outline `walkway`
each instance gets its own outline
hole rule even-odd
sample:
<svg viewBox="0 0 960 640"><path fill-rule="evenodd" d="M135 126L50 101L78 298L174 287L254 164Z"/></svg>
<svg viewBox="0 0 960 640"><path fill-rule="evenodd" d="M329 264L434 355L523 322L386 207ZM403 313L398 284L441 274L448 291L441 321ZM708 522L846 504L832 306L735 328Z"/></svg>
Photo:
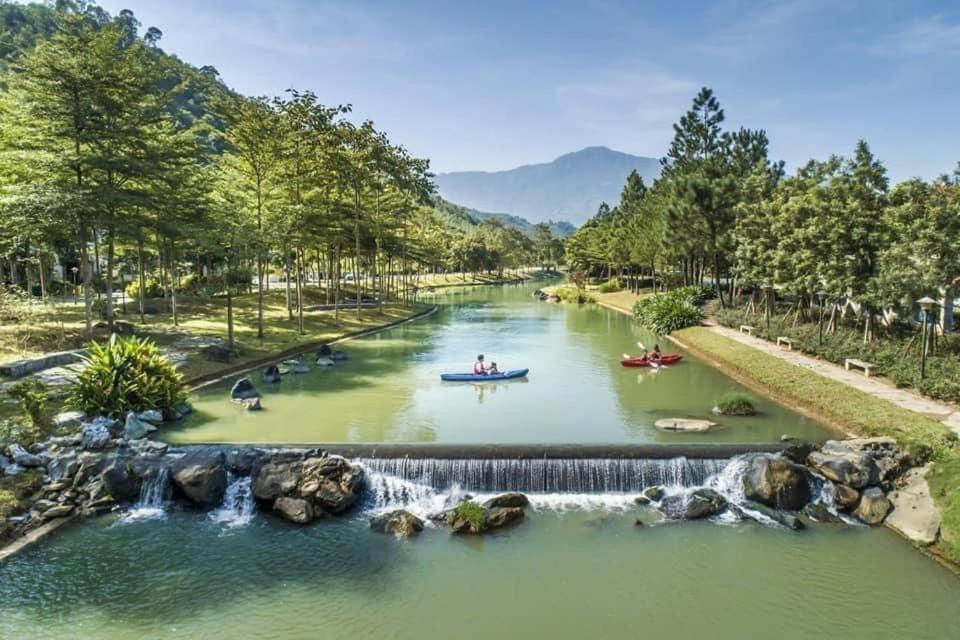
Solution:
<svg viewBox="0 0 960 640"><path fill-rule="evenodd" d="M825 377L842 382L866 393L885 400L905 409L935 418L960 436L960 408L947 403L928 398L911 389L899 389L885 379L872 377L868 378L860 372L846 370L841 366L805 355L797 351L789 351L781 349L771 342L745 334L729 328L709 323L708 328L712 331L780 359L810 370Z"/></svg>

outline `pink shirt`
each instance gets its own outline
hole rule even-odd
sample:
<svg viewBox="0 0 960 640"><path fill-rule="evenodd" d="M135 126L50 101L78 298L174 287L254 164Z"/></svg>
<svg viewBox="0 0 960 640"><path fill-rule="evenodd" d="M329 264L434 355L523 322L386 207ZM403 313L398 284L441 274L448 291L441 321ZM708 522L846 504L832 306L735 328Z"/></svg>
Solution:
<svg viewBox="0 0 960 640"><path fill-rule="evenodd" d="M474 364L473 373L475 375L481 375L485 373L484 364L479 360Z"/></svg>

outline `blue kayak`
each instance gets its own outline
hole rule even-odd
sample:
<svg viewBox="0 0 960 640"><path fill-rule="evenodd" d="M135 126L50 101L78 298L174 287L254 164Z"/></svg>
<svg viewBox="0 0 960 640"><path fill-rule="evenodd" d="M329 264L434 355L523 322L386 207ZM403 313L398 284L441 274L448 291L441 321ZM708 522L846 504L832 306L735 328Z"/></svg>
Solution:
<svg viewBox="0 0 960 640"><path fill-rule="evenodd" d="M505 371L493 374L487 374L479 375L471 373L449 373L441 374L442 381L461 381L478 382L504 380L525 377L529 371L528 367L523 369L518 369Z"/></svg>

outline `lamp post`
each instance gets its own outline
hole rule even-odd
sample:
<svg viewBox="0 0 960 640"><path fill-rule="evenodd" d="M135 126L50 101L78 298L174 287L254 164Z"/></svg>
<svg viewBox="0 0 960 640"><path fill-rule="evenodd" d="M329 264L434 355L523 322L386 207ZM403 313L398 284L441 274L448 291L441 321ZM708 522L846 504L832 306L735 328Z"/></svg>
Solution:
<svg viewBox="0 0 960 640"><path fill-rule="evenodd" d="M125 278L125 274L121 268L119 275L120 275L121 285L122 312L125 316L126 312L125 288L126 286Z"/></svg>
<svg viewBox="0 0 960 640"><path fill-rule="evenodd" d="M77 305L78 303L78 279L77 275L79 270L77 266L74 266L70 269L73 275L74 285L74 304Z"/></svg>
<svg viewBox="0 0 960 640"><path fill-rule="evenodd" d="M823 345L823 328L824 306L825 300L829 292L821 289L816 294L818 298L819 304L818 340L819 347Z"/></svg>
<svg viewBox="0 0 960 640"><path fill-rule="evenodd" d="M928 296L926 296L916 301L923 311L922 343L921 362L921 380L925 379L925 367L927 354L929 346L928 333L928 325L930 313L936 305L936 301Z"/></svg>

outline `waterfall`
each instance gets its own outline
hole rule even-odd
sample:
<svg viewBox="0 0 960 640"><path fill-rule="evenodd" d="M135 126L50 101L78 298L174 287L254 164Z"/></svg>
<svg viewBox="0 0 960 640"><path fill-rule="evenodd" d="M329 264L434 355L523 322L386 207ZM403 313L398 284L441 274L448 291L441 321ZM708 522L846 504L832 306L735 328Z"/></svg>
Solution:
<svg viewBox="0 0 960 640"><path fill-rule="evenodd" d="M255 511L255 503L251 488L251 476L231 476L221 506L208 515L216 524L221 524L229 528L241 527L247 525L253 519Z"/></svg>
<svg viewBox="0 0 960 640"><path fill-rule="evenodd" d="M165 506L171 496L170 470L164 465L151 470L144 477L140 489L139 499L123 519L123 521L133 521L137 520L161 518L165 516Z"/></svg>
<svg viewBox="0 0 960 640"><path fill-rule="evenodd" d="M646 487L661 486L671 493L704 485L727 466L728 460L692 459L680 458L666 459L388 459L367 458L355 460L366 470L368 490L368 507L376 511L403 507L422 515L435 513L455 504L467 493L480 500L491 494L513 491L525 492L535 508L624 508L632 504L635 496Z"/></svg>

